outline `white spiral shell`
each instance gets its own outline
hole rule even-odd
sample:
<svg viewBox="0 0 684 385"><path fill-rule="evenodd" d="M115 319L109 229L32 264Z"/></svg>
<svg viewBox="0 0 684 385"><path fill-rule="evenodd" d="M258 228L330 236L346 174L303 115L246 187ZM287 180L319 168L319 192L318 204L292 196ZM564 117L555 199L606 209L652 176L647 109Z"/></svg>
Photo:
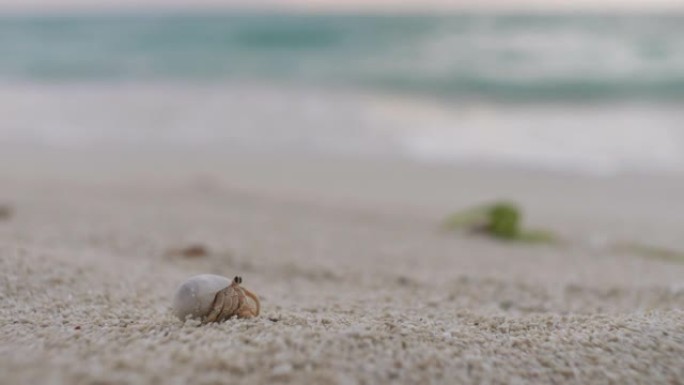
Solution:
<svg viewBox="0 0 684 385"><path fill-rule="evenodd" d="M182 322L188 318L193 318L200 319L210 313L212 305L217 293L231 284L232 280L222 276L210 274L202 274L190 278L185 281L177 288L173 302L173 312Z"/></svg>

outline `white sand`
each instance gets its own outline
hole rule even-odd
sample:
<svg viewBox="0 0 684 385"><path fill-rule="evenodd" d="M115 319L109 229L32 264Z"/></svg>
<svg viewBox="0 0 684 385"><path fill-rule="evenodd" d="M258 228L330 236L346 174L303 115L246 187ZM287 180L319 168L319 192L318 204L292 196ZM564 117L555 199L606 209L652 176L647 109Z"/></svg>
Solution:
<svg viewBox="0 0 684 385"><path fill-rule="evenodd" d="M679 384L684 382L684 263L609 251L601 244L607 240L644 240L670 247L682 247L681 227L684 210L684 183L675 178L631 176L597 179L494 170L473 170L394 163L288 157L220 156L109 155L4 153L0 158L0 201L14 205L14 216L0 222L0 384L231 383L476 383ZM263 296L262 317L203 326L177 321L169 310L174 289L183 279L197 273L241 274L245 286ZM569 240L563 247L510 245L441 232L439 222L449 211L496 197L509 197L523 202L529 213L528 223L557 230ZM166 254L168 250L199 241L213 252L209 256L191 259Z"/></svg>

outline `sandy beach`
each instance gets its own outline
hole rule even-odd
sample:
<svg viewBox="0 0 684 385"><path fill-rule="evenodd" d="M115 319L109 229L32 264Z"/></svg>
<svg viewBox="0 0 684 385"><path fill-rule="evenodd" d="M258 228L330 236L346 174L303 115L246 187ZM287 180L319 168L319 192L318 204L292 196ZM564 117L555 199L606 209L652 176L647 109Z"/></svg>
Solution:
<svg viewBox="0 0 684 385"><path fill-rule="evenodd" d="M630 175L601 178L479 167L428 166L402 162L282 155L18 151L4 151L0 163L0 204L12 205L12 215L0 220L0 384L179 384L256 383L371 384L375 383L438 384L475 383L680 384L684 377L684 262L607 248L611 242L639 240L677 249L683 247L681 232L684 186L679 178ZM243 277L245 286L262 296L263 313L259 318L208 325L176 320L170 309L174 290L184 279L200 272ZM444 217L455 210L496 198L516 199L526 210L526 223L555 231L566 240L562 245L517 245L445 231L439 227ZM199 243L209 254L187 258L171 251Z"/></svg>

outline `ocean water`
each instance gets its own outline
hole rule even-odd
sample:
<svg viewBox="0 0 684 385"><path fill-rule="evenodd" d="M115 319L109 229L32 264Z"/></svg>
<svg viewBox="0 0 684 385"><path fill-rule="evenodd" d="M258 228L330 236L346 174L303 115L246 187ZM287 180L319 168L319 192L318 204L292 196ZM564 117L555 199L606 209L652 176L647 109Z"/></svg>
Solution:
<svg viewBox="0 0 684 385"><path fill-rule="evenodd" d="M601 175L625 171L684 172L684 15L490 15L408 16L240 14L128 14L120 15L0 16L0 110L5 122L0 128L0 145L83 146L182 146L283 151L316 151L358 156L398 156L425 162L484 162L578 171Z"/></svg>

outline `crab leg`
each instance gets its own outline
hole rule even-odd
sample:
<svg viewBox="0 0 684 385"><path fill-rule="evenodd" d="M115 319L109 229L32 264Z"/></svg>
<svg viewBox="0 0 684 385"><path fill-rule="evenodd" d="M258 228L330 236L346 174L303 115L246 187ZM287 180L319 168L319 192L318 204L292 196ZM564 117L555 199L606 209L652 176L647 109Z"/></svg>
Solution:
<svg viewBox="0 0 684 385"><path fill-rule="evenodd" d="M224 307L225 295L224 290L218 291L211 306L211 312L205 317L205 322L216 322Z"/></svg>
<svg viewBox="0 0 684 385"><path fill-rule="evenodd" d="M259 315L260 311L260 302L257 296L248 290L244 288L243 289L244 293L254 301L256 305L256 310L252 315L251 313L247 316L251 317L253 316L255 317Z"/></svg>

